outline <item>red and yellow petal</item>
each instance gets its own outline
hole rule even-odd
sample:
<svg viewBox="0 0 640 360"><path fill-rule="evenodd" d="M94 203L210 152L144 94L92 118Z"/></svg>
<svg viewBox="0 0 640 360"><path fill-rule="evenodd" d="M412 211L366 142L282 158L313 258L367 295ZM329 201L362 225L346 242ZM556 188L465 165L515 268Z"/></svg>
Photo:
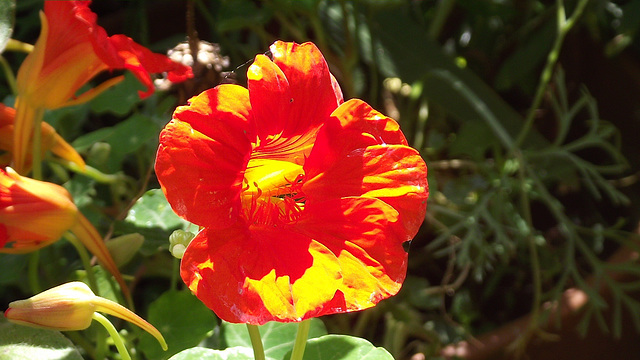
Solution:
<svg viewBox="0 0 640 360"><path fill-rule="evenodd" d="M339 87L329 72L327 64L318 49L311 43L301 44L277 42L270 47L273 61L263 55L258 55L248 71L248 84L259 140L255 147L255 157L267 156L301 164L313 145L317 130L342 101L342 96Z"/></svg>
<svg viewBox="0 0 640 360"><path fill-rule="evenodd" d="M122 35L114 35L109 37L109 41L115 49L119 58L123 60L123 67L131 71L142 84L146 87L146 91L139 91L140 98L145 98L151 95L154 91L154 86L149 73L158 73L167 72L167 78L173 82L181 82L193 77L191 68L182 64L173 61L164 55L151 52L150 50L136 43L129 37Z"/></svg>
<svg viewBox="0 0 640 360"><path fill-rule="evenodd" d="M310 202L317 202L333 198L356 196L377 198L386 202L399 212L400 220L404 225L410 237L415 235L424 219L428 194L427 168L419 153L406 145L406 141L395 121L379 113L360 100L350 100L334 112L332 120L323 127L318 136L313 150L306 162L304 167L306 178L302 190Z"/></svg>
<svg viewBox="0 0 640 360"><path fill-rule="evenodd" d="M203 229L190 244L185 253L181 265L181 274L184 281L197 296L222 319L236 323L262 324L269 321L291 322L318 315L324 304L333 298L341 280L336 258L322 245L305 236L287 230L270 227L248 228L241 225L221 230Z"/></svg>
<svg viewBox="0 0 640 360"><path fill-rule="evenodd" d="M333 303L333 307L325 309L325 314L366 309L373 306L382 300L396 294L399 290L406 275L407 262L408 256L402 244L410 239L400 221L397 211L383 201L375 199L353 197L331 200L306 206L303 216L295 226L300 231L326 246L337 258L341 269L342 281L337 297L343 299L344 303Z"/></svg>
<svg viewBox="0 0 640 360"><path fill-rule="evenodd" d="M252 112L247 102L241 101L249 96L244 88L227 84L205 92L190 100L190 105L178 108L174 114L174 118L160 134L160 143L156 159L156 174L169 203L177 214L192 222L202 226L226 227L236 222L241 211L240 198L244 170L248 161L251 150L249 120Z"/></svg>
<svg viewBox="0 0 640 360"><path fill-rule="evenodd" d="M373 306L379 301L395 294L400 288L406 272L407 255L401 244L407 239L397 223L397 212L384 202L373 199L335 199L306 209L300 221L294 227L278 228L267 226L237 226L221 230L204 229L189 245L182 260L181 271L183 280L198 297L221 318L229 322L259 324L269 321L287 322L340 312L361 310Z"/></svg>

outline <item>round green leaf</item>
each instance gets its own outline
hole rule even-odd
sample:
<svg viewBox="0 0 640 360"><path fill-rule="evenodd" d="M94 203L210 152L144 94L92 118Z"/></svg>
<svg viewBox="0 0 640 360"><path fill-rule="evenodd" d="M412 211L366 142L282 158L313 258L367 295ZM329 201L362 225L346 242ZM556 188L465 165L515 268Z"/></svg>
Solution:
<svg viewBox="0 0 640 360"><path fill-rule="evenodd" d="M136 78L130 73L126 73L123 81L112 87L106 90L90 102L91 108L92 111L98 114L109 113L119 116L124 116L131 112L136 105L141 102L140 98L137 92L144 89L144 88Z"/></svg>
<svg viewBox="0 0 640 360"><path fill-rule="evenodd" d="M206 348L197 347L185 350L171 357L170 360L253 360L254 357L252 348L242 347L238 347L228 348L224 350L215 350ZM266 360L274 360L267 356Z"/></svg>
<svg viewBox="0 0 640 360"><path fill-rule="evenodd" d="M168 291L163 294L150 305L147 320L161 332L169 347L168 351L163 351L155 338L146 333L142 334L139 348L148 358L157 360L166 359L182 350L196 346L215 328L216 322L213 312L204 306L197 298L187 291Z"/></svg>
<svg viewBox="0 0 640 360"><path fill-rule="evenodd" d="M159 189L153 189L146 192L136 203L129 212L125 220L141 228L159 228L165 230L172 230L183 227L185 222L174 213L161 190Z"/></svg>
<svg viewBox="0 0 640 360"><path fill-rule="evenodd" d="M15 0L0 0L0 53L4 50L8 42L11 37L15 20Z"/></svg>
<svg viewBox="0 0 640 360"><path fill-rule="evenodd" d="M284 355L292 349L295 339L298 327L298 323L288 323L270 322L259 327L262 341L266 356L278 359L282 359ZM251 347L251 342L248 333L247 328L245 324L235 324L223 322L221 331L225 344L230 347L240 346ZM323 322L317 318L312 318L308 338L311 339L328 334Z"/></svg>
<svg viewBox="0 0 640 360"><path fill-rule="evenodd" d="M116 229L122 233L131 233L135 232L143 235L145 240L140 250L142 254L148 255L154 253L161 248L165 249L169 247L169 237L172 231L178 229L187 229L190 224L176 215L171 208L164 195L160 189L154 189L146 192L136 203L129 212L124 221L116 224Z"/></svg>
<svg viewBox="0 0 640 360"><path fill-rule="evenodd" d="M314 339L310 339L307 343L303 359L306 360L393 360L393 356L383 348L376 347L366 340L361 338L343 335L326 335ZM289 358L290 354L284 357Z"/></svg>
<svg viewBox="0 0 640 360"><path fill-rule="evenodd" d="M32 328L7 322L3 319L0 319L0 360L29 360L33 359L44 360L83 360L82 356L68 339L58 331Z"/></svg>

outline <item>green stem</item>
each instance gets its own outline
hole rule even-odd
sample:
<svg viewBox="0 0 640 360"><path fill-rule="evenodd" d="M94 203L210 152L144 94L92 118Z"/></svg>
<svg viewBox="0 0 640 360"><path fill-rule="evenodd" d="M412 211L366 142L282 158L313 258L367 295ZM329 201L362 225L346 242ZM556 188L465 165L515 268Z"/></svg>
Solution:
<svg viewBox="0 0 640 360"><path fill-rule="evenodd" d="M122 339L117 331L111 322L104 316L98 313L94 313L92 317L102 325L105 326L104 327L110 335L113 340L116 347L121 356L122 360L132 360L126 348Z"/></svg>
<svg viewBox="0 0 640 360"><path fill-rule="evenodd" d="M247 324L247 328L249 333L252 346L253 347L254 357L255 360L265 360L264 350L258 326L256 325Z"/></svg>
<svg viewBox="0 0 640 360"><path fill-rule="evenodd" d="M305 349L311 322L309 319L303 321L299 324L297 333L294 345L291 356L290 360L302 360L304 353Z"/></svg>
<svg viewBox="0 0 640 360"><path fill-rule="evenodd" d="M170 289L178 291L178 283L180 268L180 259L174 257L173 260L173 267L171 277Z"/></svg>
<svg viewBox="0 0 640 360"><path fill-rule="evenodd" d="M432 20L429 27L428 31L428 35L431 40L437 40L446 21L452 11L455 4L455 0L443 0L438 2L435 11L435 15Z"/></svg>
<svg viewBox="0 0 640 360"><path fill-rule="evenodd" d="M516 152L517 155L520 162L520 166L518 172L521 187L520 191L521 207L524 219L529 229L529 234L527 236L533 281L534 291L534 295L531 316L530 329L537 329L538 323L539 311L541 307L542 299L541 301L542 288L541 270L537 248L534 235L532 232L534 228L531 210L531 206L527 188L525 162L520 152Z"/></svg>
<svg viewBox="0 0 640 360"><path fill-rule="evenodd" d="M37 250L30 254L28 265L28 276L29 284L31 291L35 294L41 292L42 290L39 279L38 268L39 264L40 252L41 251Z"/></svg>
<svg viewBox="0 0 640 360"><path fill-rule="evenodd" d="M576 23L588 2L588 0L580 0L570 18L566 19L564 4L562 0L558 0L557 21L557 36L553 44L552 49L548 54L546 64L540 76L540 78L533 102L527 113L523 127L518 135L515 143L516 147L520 147L531 129L535 120L535 115L537 110L541 104L552 76L556 64L566 35Z"/></svg>
<svg viewBox="0 0 640 360"><path fill-rule="evenodd" d="M80 242L71 232L67 232L64 236L75 248L79 255L84 268L86 272L87 277L90 287L96 295L99 295L99 290L96 278L92 268L89 254L85 247Z"/></svg>
<svg viewBox="0 0 640 360"><path fill-rule="evenodd" d="M8 62L7 61L4 56L0 56L0 65L1 65L6 78L8 84L13 94L15 95L17 94L17 90L16 79L14 74Z"/></svg>
<svg viewBox="0 0 640 360"><path fill-rule="evenodd" d="M56 163L71 171L84 175L100 183L107 184L113 184L124 179L124 176L120 174L106 174L86 164L84 169L75 163L65 159L64 159L51 156L47 158L47 162L48 161Z"/></svg>

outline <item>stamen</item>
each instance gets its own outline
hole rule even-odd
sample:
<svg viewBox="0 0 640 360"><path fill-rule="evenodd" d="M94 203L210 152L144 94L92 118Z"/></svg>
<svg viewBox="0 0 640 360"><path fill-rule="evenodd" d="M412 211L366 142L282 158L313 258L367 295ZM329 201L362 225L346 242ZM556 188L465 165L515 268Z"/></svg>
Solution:
<svg viewBox="0 0 640 360"><path fill-rule="evenodd" d="M301 190L304 178L304 174L298 174L293 182L285 177L285 184L273 189L263 190L257 182L253 181L253 188L248 185L243 187L243 192L251 188L251 193L244 195L251 198L244 202L245 212L245 216L251 225L275 226L289 224L298 220L304 209L305 197ZM246 177L242 182L248 184Z"/></svg>

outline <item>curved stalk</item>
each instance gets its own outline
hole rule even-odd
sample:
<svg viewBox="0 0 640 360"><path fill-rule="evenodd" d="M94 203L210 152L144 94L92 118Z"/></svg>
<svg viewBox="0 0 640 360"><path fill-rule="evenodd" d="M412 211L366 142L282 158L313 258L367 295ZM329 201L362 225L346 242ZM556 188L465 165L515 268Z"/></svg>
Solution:
<svg viewBox="0 0 640 360"><path fill-rule="evenodd" d="M111 322L107 318L102 315L98 313L93 313L93 319L99 322L107 331L113 340L116 347L121 356L122 360L132 360L126 348L122 339L117 331Z"/></svg>

